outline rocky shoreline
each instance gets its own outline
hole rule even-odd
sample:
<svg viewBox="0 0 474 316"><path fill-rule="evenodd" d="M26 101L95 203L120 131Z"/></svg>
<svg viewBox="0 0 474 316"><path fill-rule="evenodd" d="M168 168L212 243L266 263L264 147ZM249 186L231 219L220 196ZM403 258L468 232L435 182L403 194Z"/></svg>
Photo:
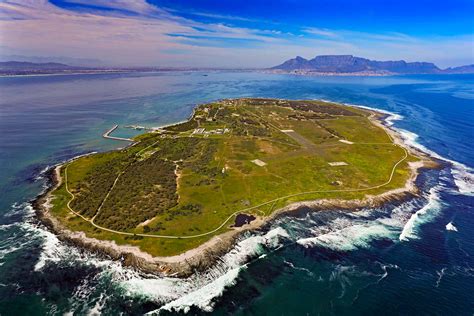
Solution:
<svg viewBox="0 0 474 316"><path fill-rule="evenodd" d="M372 122L381 127L387 132L396 144L403 147L411 154L420 157L420 161L410 163L411 174L404 187L391 190L378 195L368 195L363 199L356 200L324 199L292 203L273 212L270 216L264 217L258 216L248 224L236 227L229 231L213 237L196 248L187 251L179 255L167 257L154 257L135 246L119 245L112 241L108 241L87 237L84 232L73 232L62 225L50 212L51 192L60 185L62 180L59 173L62 164L50 169L47 174L49 185L48 189L36 198L32 203L38 219L62 241L114 260L119 260L125 266L132 267L141 272L165 276L186 277L196 272L205 270L217 262L221 256L231 250L242 233L262 229L277 217L309 211L321 211L333 209L340 209L351 211L366 207L376 207L388 202L405 200L418 195L418 189L415 184L416 179L421 169L426 168L436 168L440 166L439 162L419 151L406 145L400 135L394 130L382 123L387 114L369 110L373 113Z"/></svg>

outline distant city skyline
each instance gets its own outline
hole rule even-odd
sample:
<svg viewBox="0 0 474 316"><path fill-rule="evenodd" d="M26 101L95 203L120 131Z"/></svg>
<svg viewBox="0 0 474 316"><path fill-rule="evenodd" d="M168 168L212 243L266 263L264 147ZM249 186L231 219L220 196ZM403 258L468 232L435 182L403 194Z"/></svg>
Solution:
<svg viewBox="0 0 474 316"><path fill-rule="evenodd" d="M298 55L307 58L328 54L347 54L379 60L430 61L443 68L474 63L474 1L367 1L303 1L287 0L265 1L204 1L86 0L22 0L0 1L0 55L2 59L15 56L40 60L57 59L64 62L95 63L110 66L213 67L265 68L273 66Z"/></svg>

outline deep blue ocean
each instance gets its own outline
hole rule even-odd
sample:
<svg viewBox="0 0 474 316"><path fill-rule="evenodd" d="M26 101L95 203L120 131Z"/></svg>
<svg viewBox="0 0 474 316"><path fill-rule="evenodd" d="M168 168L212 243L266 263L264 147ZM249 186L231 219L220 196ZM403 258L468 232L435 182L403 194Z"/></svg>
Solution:
<svg viewBox="0 0 474 316"><path fill-rule="evenodd" d="M255 315L474 315L474 75L370 77L316 77L228 72L171 72L153 74L74 75L0 78L0 265L0 315L127 315L188 313L193 315L202 313ZM154 127L186 119L197 104L219 99L237 97L264 97L298 99L323 99L389 111L386 124L399 131L406 142L442 160L442 169L423 171L416 182L421 189L420 197L378 208L366 208L350 214L336 209L326 212L306 212L279 218L261 230L242 237L234 249L224 256L218 265L188 279L164 278L141 274L110 260L60 242L37 221L30 202L48 186L45 170L79 154L118 148L124 143L103 139L101 134L114 125L136 124ZM119 128L117 135L134 135L130 129Z"/></svg>

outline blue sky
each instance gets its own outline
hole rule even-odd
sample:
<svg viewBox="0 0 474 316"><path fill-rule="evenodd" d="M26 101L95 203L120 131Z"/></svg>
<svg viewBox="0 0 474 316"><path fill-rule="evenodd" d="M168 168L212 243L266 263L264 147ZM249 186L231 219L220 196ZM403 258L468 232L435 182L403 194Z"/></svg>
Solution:
<svg viewBox="0 0 474 316"><path fill-rule="evenodd" d="M0 55L5 56L17 55L30 56L54 56L99 60L102 64L133 66L268 67L298 55L309 58L322 54L350 54L379 60L402 59L409 61L431 61L443 67L474 63L474 1L457 0L445 1L367 0L353 1L333 0L299 1L295 0L253 1L239 1L105 0L0 0Z"/></svg>

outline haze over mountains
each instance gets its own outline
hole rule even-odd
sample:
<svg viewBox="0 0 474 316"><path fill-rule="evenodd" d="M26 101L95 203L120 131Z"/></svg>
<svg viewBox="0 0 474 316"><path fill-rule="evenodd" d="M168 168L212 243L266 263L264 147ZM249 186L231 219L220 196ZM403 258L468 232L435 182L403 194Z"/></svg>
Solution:
<svg viewBox="0 0 474 316"><path fill-rule="evenodd" d="M441 69L432 63L426 62L407 62L403 60L393 61L379 61L348 55L321 55L309 60L299 56L295 58L288 60L281 64L270 69L274 70L288 72L311 73L332 73L339 74L346 73L383 74L432 74L455 73L474 73L474 65L469 65L453 68Z"/></svg>
<svg viewBox="0 0 474 316"><path fill-rule="evenodd" d="M4 62L0 62L0 75L8 75L13 76L15 75L54 74L89 73L100 73L123 72L159 71L168 70L174 70L170 68L146 67L135 67L131 68L123 67L90 67L74 66L62 63L52 62L41 63L18 61L8 61Z"/></svg>
<svg viewBox="0 0 474 316"><path fill-rule="evenodd" d="M79 69L83 67L77 67L55 62L40 63L36 63L19 61L10 61L6 62L0 62L0 70L58 70Z"/></svg>
<svg viewBox="0 0 474 316"><path fill-rule="evenodd" d="M283 73L342 75L380 75L403 74L453 74L474 73L474 64L457 67L453 67L441 69L432 63L426 62L407 62L403 60L393 61L379 61L348 55L321 55L309 60L299 56L288 60L277 66L267 69L274 72ZM0 74L5 75L51 74L62 73L120 72L161 71L186 70L219 70L219 68L188 68L150 67L90 67L72 66L67 64L54 62L39 63L20 61L8 61L6 62L0 62ZM260 69L246 69L251 71Z"/></svg>

